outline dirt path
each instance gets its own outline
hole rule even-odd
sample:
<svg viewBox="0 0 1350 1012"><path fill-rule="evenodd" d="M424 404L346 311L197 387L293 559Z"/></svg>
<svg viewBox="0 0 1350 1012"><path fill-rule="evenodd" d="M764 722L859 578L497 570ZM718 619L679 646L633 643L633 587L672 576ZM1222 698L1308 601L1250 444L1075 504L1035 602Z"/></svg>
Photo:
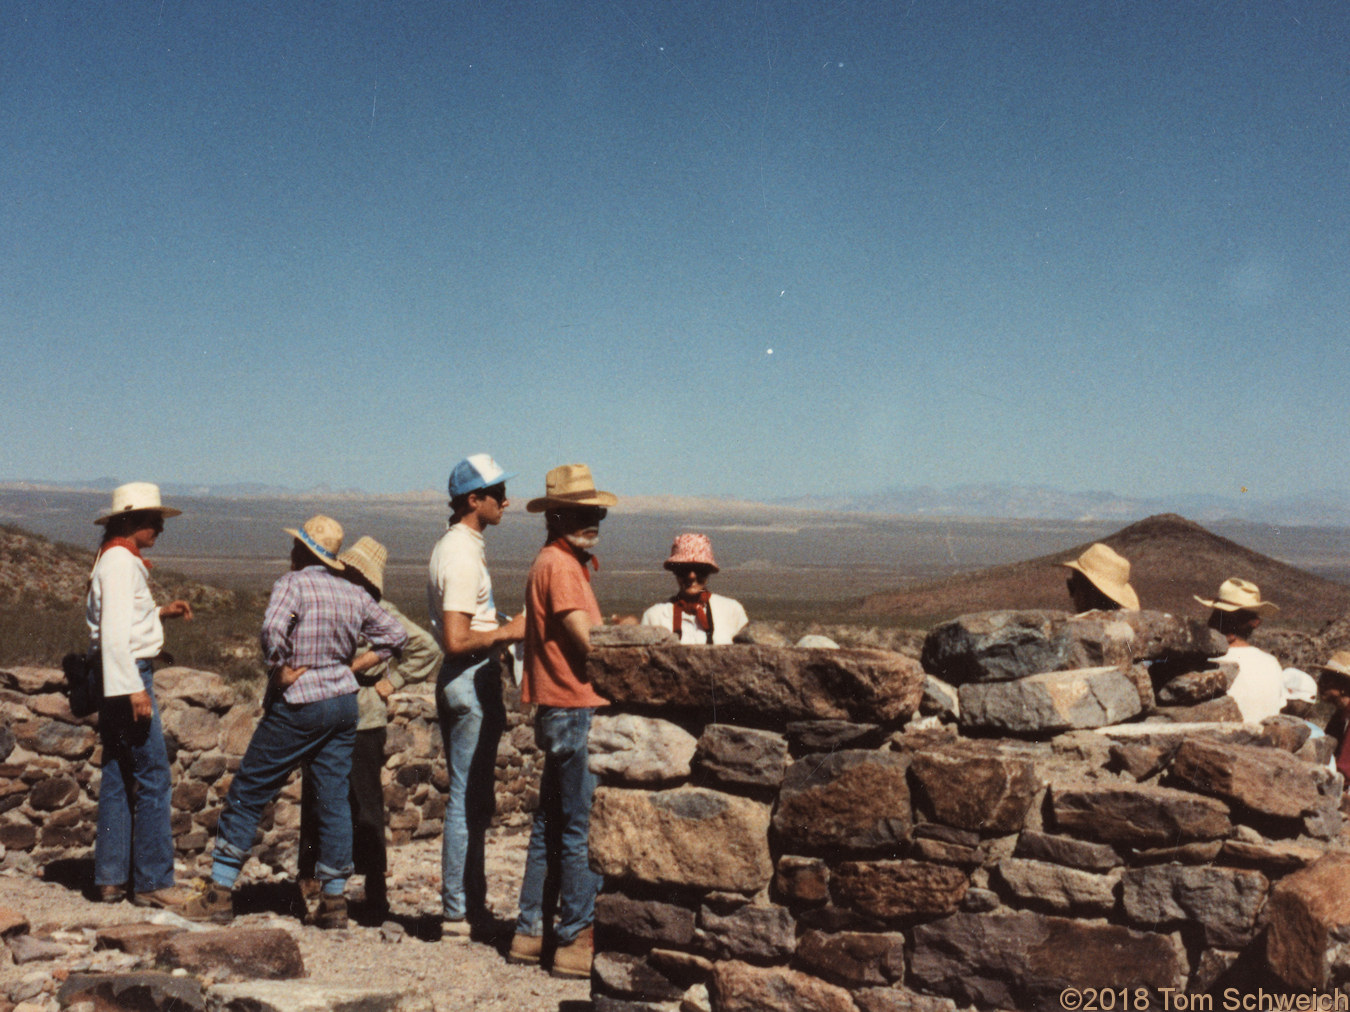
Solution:
<svg viewBox="0 0 1350 1012"><path fill-rule="evenodd" d="M235 919L238 926L280 926L291 932L299 943L310 983L364 987L429 996L436 1012L465 1009L481 1012L582 1012L589 1009L589 981L557 981L540 969L508 965L503 957L512 927L526 841L525 835L514 833L489 838L487 856L491 906L499 914L497 936L479 941L438 938L440 837L390 849L392 919L382 927L352 926L344 931L319 931L269 908ZM43 975L51 979L44 989L49 995L71 970L150 969L121 953L91 951L92 928L147 920L144 911L127 904L98 904L88 901L77 888L10 870L0 874L0 906L26 915L36 936L46 936L65 948L61 956L17 965L0 955L0 998L14 998L17 990L32 989ZM250 894L261 906L281 907L285 889L255 887Z"/></svg>

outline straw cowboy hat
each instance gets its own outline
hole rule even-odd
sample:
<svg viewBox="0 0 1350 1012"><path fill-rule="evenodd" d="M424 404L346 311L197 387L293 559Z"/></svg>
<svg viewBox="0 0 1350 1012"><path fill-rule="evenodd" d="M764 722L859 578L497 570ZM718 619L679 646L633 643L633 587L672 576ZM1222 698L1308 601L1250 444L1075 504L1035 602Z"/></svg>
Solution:
<svg viewBox="0 0 1350 1012"><path fill-rule="evenodd" d="M611 493L597 490L589 467L583 464L570 464L553 468L547 473L545 496L528 501L526 508L527 512L536 513L551 509L591 506L610 507L617 504L617 497Z"/></svg>
<svg viewBox="0 0 1350 1012"><path fill-rule="evenodd" d="M1261 599L1259 588L1255 583L1239 578L1229 578L1221 584L1217 598L1211 600L1195 595L1195 600L1209 608L1227 612L1241 611L1258 612L1265 610L1278 611L1278 607L1272 603Z"/></svg>
<svg viewBox="0 0 1350 1012"><path fill-rule="evenodd" d="M156 484L145 482L135 482L122 485L113 490L111 505L108 511L93 521L96 525L106 525L110 519L117 515L136 512L155 512L166 518L181 515L181 510L162 506L160 488Z"/></svg>
<svg viewBox="0 0 1350 1012"><path fill-rule="evenodd" d="M338 521L323 515L316 515L305 522L301 529L285 528L285 532L297 540L320 561L331 569L340 571L346 568L338 556L342 544L343 530Z"/></svg>
<svg viewBox="0 0 1350 1012"><path fill-rule="evenodd" d="M672 570L680 566L707 566L713 573L720 572L714 558L710 538L706 535L699 533L685 533L676 536L672 545L670 557L662 564L665 569Z"/></svg>
<svg viewBox="0 0 1350 1012"><path fill-rule="evenodd" d="M1138 610L1140 606L1138 595L1129 583L1131 564L1106 544L1094 543L1076 559L1059 565L1079 572L1107 597L1129 610Z"/></svg>
<svg viewBox="0 0 1350 1012"><path fill-rule="evenodd" d="M1324 671L1333 672L1350 678L1350 650L1341 650L1333 653L1326 663L1309 665L1312 667Z"/></svg>
<svg viewBox="0 0 1350 1012"><path fill-rule="evenodd" d="M362 536L352 547L340 554L339 559L347 569L355 571L376 590L379 595L383 596L383 577L388 555L387 548L369 536Z"/></svg>

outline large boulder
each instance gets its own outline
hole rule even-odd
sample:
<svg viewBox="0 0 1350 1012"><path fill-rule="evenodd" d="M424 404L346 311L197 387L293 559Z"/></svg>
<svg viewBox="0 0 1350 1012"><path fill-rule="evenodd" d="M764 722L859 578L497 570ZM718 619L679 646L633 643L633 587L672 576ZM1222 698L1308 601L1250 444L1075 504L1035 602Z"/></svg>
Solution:
<svg viewBox="0 0 1350 1012"><path fill-rule="evenodd" d="M658 792L601 787L595 792L590 821L590 860L592 867L608 878L636 880L647 884L752 893L764 888L772 878L773 868L768 846L769 806L751 800L693 786Z"/></svg>
<svg viewBox="0 0 1350 1012"><path fill-rule="evenodd" d="M1224 948L1240 948L1252 940L1256 929L1256 919L1265 901L1270 882L1259 871L1201 865L1162 864L1129 869L1124 875L1121 902L1124 913L1134 923L1147 926L1194 923L1202 928L1206 945Z"/></svg>
<svg viewBox="0 0 1350 1012"><path fill-rule="evenodd" d="M916 710L923 691L923 673L916 661L890 651L866 649L804 649L746 645L692 646L664 645L602 648L591 651L587 659L587 675L597 692L616 703L691 710L718 720L737 720L760 725L803 719L879 720L890 723L902 721Z"/></svg>
<svg viewBox="0 0 1350 1012"><path fill-rule="evenodd" d="M1095 667L1035 674L1009 682L970 683L961 686L959 692L962 728L994 730L1021 735L1047 735L1069 730L1095 728L1119 723L1141 713L1140 694L1134 682L1121 667Z"/></svg>
<svg viewBox="0 0 1350 1012"><path fill-rule="evenodd" d="M1173 776L1199 791L1235 802L1256 813L1283 818L1297 818L1320 809L1336 775L1326 768L1313 766L1280 749L1197 740L1185 741L1176 751L1170 769Z"/></svg>
<svg viewBox="0 0 1350 1012"><path fill-rule="evenodd" d="M1303 990L1329 990L1350 982L1350 854L1332 851L1313 864L1282 879L1271 890L1266 910L1269 927L1266 950L1270 969L1290 986Z"/></svg>
<svg viewBox="0 0 1350 1012"><path fill-rule="evenodd" d="M1218 800L1175 789L1139 784L1109 784L1070 786L1051 789L1051 808L1054 824L1060 831L1104 843L1140 848L1170 846L1193 841L1222 839L1232 830L1228 806Z"/></svg>

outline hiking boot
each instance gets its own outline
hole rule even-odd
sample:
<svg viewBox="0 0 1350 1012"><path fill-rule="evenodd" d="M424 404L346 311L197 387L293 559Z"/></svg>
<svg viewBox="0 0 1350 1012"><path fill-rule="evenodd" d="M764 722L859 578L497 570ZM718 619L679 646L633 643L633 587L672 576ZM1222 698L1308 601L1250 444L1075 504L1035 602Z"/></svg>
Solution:
<svg viewBox="0 0 1350 1012"><path fill-rule="evenodd" d="M441 938L446 939L469 939L474 931L472 922L464 918L456 919L443 919L441 927Z"/></svg>
<svg viewBox="0 0 1350 1012"><path fill-rule="evenodd" d="M97 901L103 903L119 903L128 898L128 889L126 884L118 884L116 885L101 885L96 887Z"/></svg>
<svg viewBox="0 0 1350 1012"><path fill-rule="evenodd" d="M590 978L593 955L593 935L592 928L588 926L571 942L565 945L559 945L555 953L551 973L553 977L568 978Z"/></svg>
<svg viewBox="0 0 1350 1012"><path fill-rule="evenodd" d="M305 923L323 929L344 929L348 927L348 913L346 897L342 895L321 895L316 909L305 917Z"/></svg>
<svg viewBox="0 0 1350 1012"><path fill-rule="evenodd" d="M132 903L136 906L171 910L177 912L185 905L191 902L198 894L198 890L179 886L171 886L157 890L146 892L137 892L132 897Z"/></svg>
<svg viewBox="0 0 1350 1012"><path fill-rule="evenodd" d="M509 950L506 957L508 963L520 965L538 965L541 959L543 944L543 937L526 935L518 932L513 936Z"/></svg>
<svg viewBox="0 0 1350 1012"><path fill-rule="evenodd" d="M228 923L233 918L233 899L231 890L212 881L207 883L198 893L173 911L189 920Z"/></svg>

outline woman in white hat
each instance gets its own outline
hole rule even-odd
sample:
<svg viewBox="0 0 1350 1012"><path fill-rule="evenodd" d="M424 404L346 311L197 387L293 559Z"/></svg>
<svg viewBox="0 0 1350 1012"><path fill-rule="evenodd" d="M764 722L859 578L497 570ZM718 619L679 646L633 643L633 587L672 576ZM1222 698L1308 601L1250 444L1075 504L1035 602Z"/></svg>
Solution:
<svg viewBox="0 0 1350 1012"><path fill-rule="evenodd" d="M153 659L160 655L164 641L162 618L192 618L191 606L181 599L160 607L148 587L148 566L141 554L154 545L166 519L181 512L162 505L158 486L140 482L123 485L114 490L110 510L93 521L105 530L89 583L85 610L92 648L101 656L103 696L98 715L103 754L94 863L95 883L101 900L113 902L128 898L138 905L168 907L187 900L187 892L174 889L173 844L170 822L170 769L158 710L153 695Z"/></svg>

